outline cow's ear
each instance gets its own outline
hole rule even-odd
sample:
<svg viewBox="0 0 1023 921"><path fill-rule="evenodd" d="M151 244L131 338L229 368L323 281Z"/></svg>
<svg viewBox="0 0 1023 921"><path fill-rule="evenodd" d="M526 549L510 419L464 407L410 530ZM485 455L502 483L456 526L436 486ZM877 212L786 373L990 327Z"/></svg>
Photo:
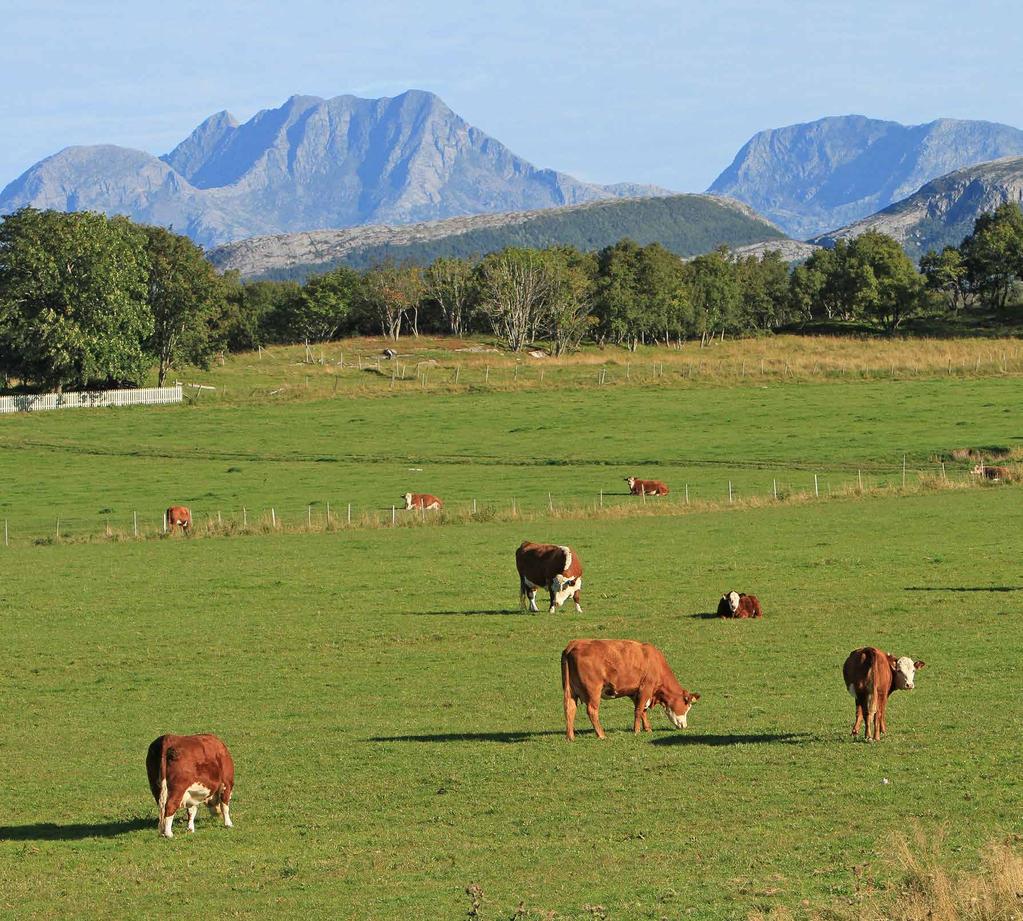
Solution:
<svg viewBox="0 0 1023 921"><path fill-rule="evenodd" d="M890 667L893 671L897 671L898 665L896 658L892 655L888 655L888 662Z"/></svg>
<svg viewBox="0 0 1023 921"><path fill-rule="evenodd" d="M924 668L926 664L923 660L918 660L914 662L914 667L916 670L920 670Z"/></svg>

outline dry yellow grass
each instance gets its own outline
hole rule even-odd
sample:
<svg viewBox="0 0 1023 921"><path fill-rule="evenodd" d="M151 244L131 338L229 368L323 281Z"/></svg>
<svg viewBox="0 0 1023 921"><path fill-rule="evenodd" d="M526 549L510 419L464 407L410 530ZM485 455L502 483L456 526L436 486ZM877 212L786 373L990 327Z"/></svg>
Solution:
<svg viewBox="0 0 1023 921"><path fill-rule="evenodd" d="M792 921L797 917L821 921L1020 921L1023 917L1023 858L1013 841L1004 840L991 842L982 852L979 868L972 872L956 872L949 869L941 834L929 836L918 830L912 841L901 837L896 843L895 856L901 876L900 882L884 889L860 891L845 904L823 909L809 908L797 916L782 907L766 912L757 911L749 915L749 921Z"/></svg>
<svg viewBox="0 0 1023 921"><path fill-rule="evenodd" d="M718 341L703 347L699 341L685 343L681 348L645 347L634 353L615 347L591 347L560 359L503 351L487 340L461 340L436 337L406 338L396 344L379 337L364 337L309 346L277 346L257 352L223 356L206 372L191 370L176 373L178 380L214 389L186 388L186 394L201 401L249 402L253 399L277 401L315 399L339 395L371 395L400 391L457 392L480 388L499 390L574 387L711 384L754 384L783 380L867 380L948 376L965 377L1023 374L1023 350L1017 340L900 338L896 339L781 335L752 339ZM395 360L382 357L385 347L398 351Z"/></svg>

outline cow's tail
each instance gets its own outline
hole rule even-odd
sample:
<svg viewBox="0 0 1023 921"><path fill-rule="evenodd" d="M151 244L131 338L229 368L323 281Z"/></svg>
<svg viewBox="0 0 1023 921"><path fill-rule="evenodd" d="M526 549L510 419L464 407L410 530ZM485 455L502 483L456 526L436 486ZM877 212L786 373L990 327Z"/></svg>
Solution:
<svg viewBox="0 0 1023 921"><path fill-rule="evenodd" d="M159 815L160 822L162 827L166 817L166 812L169 794L167 780L167 750L168 746L165 739L161 745L160 768L159 776L160 788L158 801Z"/></svg>
<svg viewBox="0 0 1023 921"><path fill-rule="evenodd" d="M565 700L566 704L574 697L571 686L571 680L569 658L567 649L562 652L561 661L562 680Z"/></svg>

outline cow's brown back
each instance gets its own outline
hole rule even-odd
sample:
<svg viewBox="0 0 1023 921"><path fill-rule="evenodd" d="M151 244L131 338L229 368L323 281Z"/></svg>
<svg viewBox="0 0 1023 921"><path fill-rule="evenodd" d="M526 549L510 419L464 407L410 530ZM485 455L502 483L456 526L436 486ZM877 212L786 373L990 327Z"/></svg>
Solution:
<svg viewBox="0 0 1023 921"><path fill-rule="evenodd" d="M214 734L182 735L167 734L154 740L149 747L146 760L148 777L154 797L159 799L162 781L166 780L169 785L186 775L189 783L198 782L212 790L234 787L234 763L226 745Z"/></svg>

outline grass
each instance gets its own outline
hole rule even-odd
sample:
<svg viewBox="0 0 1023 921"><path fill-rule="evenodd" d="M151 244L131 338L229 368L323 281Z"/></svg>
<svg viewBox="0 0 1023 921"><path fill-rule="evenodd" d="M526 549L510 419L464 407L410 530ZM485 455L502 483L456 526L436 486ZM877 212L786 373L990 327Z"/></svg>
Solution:
<svg viewBox="0 0 1023 921"><path fill-rule="evenodd" d="M24 918L144 916L171 902L180 917L244 917L459 918L470 910L469 886L479 886L481 918L527 917L610 918L730 918L849 896L865 863L880 887L897 876L884 859L891 837L913 820L926 829L945 828L955 860L975 852L992 833L1013 828L1023 802L1018 773L1018 689L1010 674L1023 653L1017 555L1012 541L991 540L991 527L1016 487L723 512L608 521L566 521L525 532L515 523L193 541L12 548L5 560L6 717L0 732L0 767L11 795L0 832L0 909ZM669 730L658 713L653 736L633 738L628 702L605 702L606 745L584 731L573 745L564 742L557 657L569 638L588 635L637 637L658 642L686 686L702 693L686 734ZM197 834L160 842L142 765L146 746L159 732L215 730L230 744L239 768L233 831L200 817ZM890 738L875 747L848 740L853 707L839 675L846 652L869 641L928 661L916 692L898 695L889 710ZM587 566L583 615L519 615L511 551L524 536L572 542ZM730 587L756 591L766 608L763 622L725 622L704 616Z"/></svg>
<svg viewBox="0 0 1023 921"><path fill-rule="evenodd" d="M1013 373L977 377L917 376L900 379L731 381L712 385L666 374L662 383L566 387L542 394L534 387L381 393L378 398L350 394L281 403L241 396L242 386L229 385L230 398L172 407L41 413L0 419L0 471L8 485L0 499L0 510L12 541L46 540L60 538L134 532L136 517L142 533L156 531L169 503L188 504L199 523L269 519L270 511L289 528L325 520L328 502L335 516L352 506L355 520L386 520L405 491L426 491L442 496L455 517L465 517L474 506L502 515L582 508L636 506L623 481L629 474L662 478L672 486L671 503L684 504L687 485L691 504L727 502L730 483L734 502L812 491L839 492L861 481L867 489L901 484L904 457L909 485L942 473L961 481L977 457L952 453L966 447L998 457L1023 447L1023 435L1013 421L1021 380ZM222 371L254 384L241 368ZM798 362L795 349L787 349L785 361ZM584 356L563 367L585 367Z"/></svg>

